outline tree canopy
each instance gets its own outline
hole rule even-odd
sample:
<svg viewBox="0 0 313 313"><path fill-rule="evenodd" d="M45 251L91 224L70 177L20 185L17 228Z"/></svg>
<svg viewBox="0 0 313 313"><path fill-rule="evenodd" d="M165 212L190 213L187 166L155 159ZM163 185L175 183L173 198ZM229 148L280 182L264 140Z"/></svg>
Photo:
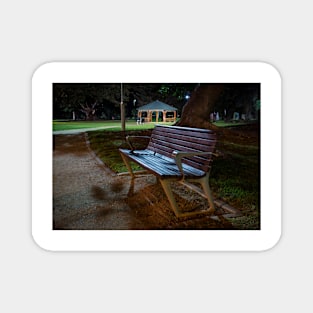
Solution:
<svg viewBox="0 0 313 313"><path fill-rule="evenodd" d="M81 118L89 119L96 118L111 119L113 116L118 117L120 113L121 91L121 83L116 83L112 84L92 83L76 84L78 83L55 83L53 86L53 113L54 119L61 118L71 118L73 112ZM123 83L123 90L122 94L125 105L126 113L126 117L134 116L137 108L150 102L156 100L162 101L181 109L186 101L184 97L187 93L191 93L196 84L175 84Z"/></svg>
<svg viewBox="0 0 313 313"><path fill-rule="evenodd" d="M159 100L177 108L179 113L182 114L181 124L191 125L197 121L199 127L200 120L209 121L209 116L211 112L218 112L226 118L231 118L234 112L244 113L252 117L256 116L260 103L260 84L256 84L244 83L240 84L232 83L227 84L193 83L123 83L122 93L123 101L125 105L125 113L127 117L135 117L137 108L155 100ZM83 119L105 119L120 118L121 111L120 107L121 99L121 83L53 83L53 119L72 119L74 114L76 118Z"/></svg>

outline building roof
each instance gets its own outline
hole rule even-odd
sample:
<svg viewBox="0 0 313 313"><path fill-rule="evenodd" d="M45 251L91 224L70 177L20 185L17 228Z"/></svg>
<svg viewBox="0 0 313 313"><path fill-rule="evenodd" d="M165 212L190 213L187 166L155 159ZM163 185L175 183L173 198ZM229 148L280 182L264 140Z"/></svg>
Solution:
<svg viewBox="0 0 313 313"><path fill-rule="evenodd" d="M142 111L156 110L163 111L175 111L178 109L174 107L162 102L158 100L155 101L150 103L149 103L138 108L137 109L137 110Z"/></svg>

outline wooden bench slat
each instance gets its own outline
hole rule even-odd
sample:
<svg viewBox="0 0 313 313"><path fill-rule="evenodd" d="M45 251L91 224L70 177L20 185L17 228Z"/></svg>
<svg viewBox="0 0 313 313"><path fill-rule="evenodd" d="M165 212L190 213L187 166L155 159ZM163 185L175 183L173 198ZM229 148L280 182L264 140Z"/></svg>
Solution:
<svg viewBox="0 0 313 313"><path fill-rule="evenodd" d="M215 137L215 133L209 130L205 129L191 128L183 127L167 126L163 126L157 125L154 132L158 133L175 134L187 136L191 138L193 137L200 138L210 139Z"/></svg>
<svg viewBox="0 0 313 313"><path fill-rule="evenodd" d="M153 171L160 177L173 177L173 176L178 178L183 177L179 170L174 160L170 158L164 157L156 156L149 150L140 150L136 151L136 150L132 153L125 149L120 149L120 151L128 156L131 160L136 162L141 166L148 170ZM201 177L205 175L204 171L194 168L184 163L183 167L184 173L186 177Z"/></svg>
<svg viewBox="0 0 313 313"><path fill-rule="evenodd" d="M194 145L193 144L187 145L188 144L183 145L179 143L173 141L169 142L165 141L165 139L152 139L147 149L151 148L151 150L154 149L158 149L162 150L162 148L170 152L176 150L181 151L196 152L194 151L209 152L213 152L214 150L214 146L205 146L207 147Z"/></svg>
<svg viewBox="0 0 313 313"><path fill-rule="evenodd" d="M172 143L173 144L183 147L200 151L207 151L210 147L214 147L215 145L215 141L212 141L211 144L206 140L201 140L203 139L198 140L195 137L193 141L188 141L182 137L182 138L171 137L167 137L160 135L155 135L151 138L152 144L155 142L162 141L168 145Z"/></svg>
<svg viewBox="0 0 313 313"><path fill-rule="evenodd" d="M178 150L176 151L194 152L198 151L205 152L212 152L215 150L212 146L207 148L206 150L202 149L202 150L183 147L179 145L172 144L168 145L168 143L166 146L165 142L157 141L150 145L150 143L148 147L148 148L157 153L166 155L167 157L171 158L172 156L173 151ZM194 166L199 169L204 170L208 169L210 162L211 157L207 156L195 156L193 157L185 158L183 159L183 163L190 164L188 165Z"/></svg>
<svg viewBox="0 0 313 313"><path fill-rule="evenodd" d="M168 132L160 131L155 131L153 134L153 136L159 136L169 138L173 138L189 142L195 142L201 144L207 145L210 140L213 143L213 145L216 140L216 136L212 134L203 134L202 137L198 136L190 136L187 134L172 133Z"/></svg>

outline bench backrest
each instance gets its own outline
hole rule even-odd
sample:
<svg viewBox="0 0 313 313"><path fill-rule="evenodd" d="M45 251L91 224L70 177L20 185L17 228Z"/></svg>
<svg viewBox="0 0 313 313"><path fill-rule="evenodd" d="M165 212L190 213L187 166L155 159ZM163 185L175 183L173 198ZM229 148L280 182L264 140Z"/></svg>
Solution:
<svg viewBox="0 0 313 313"><path fill-rule="evenodd" d="M214 152L216 141L216 135L213 131L206 129L193 128L174 126L157 125L153 130L149 144L147 148L155 152L172 158L173 150L189 152L197 151L206 152ZM182 162L187 164L195 168L208 172L211 169L212 155L206 155L204 156L196 156L182 159Z"/></svg>

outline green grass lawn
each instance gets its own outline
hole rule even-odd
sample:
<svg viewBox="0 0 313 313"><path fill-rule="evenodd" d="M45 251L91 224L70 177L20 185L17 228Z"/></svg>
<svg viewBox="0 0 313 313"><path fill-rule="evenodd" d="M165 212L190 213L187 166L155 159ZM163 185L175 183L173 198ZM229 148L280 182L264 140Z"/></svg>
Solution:
<svg viewBox="0 0 313 313"><path fill-rule="evenodd" d="M237 120L239 121L229 120L230 121L218 120L220 121L213 122L213 124L219 127L232 127L248 125L253 124L256 122L252 120L250 121L246 120Z"/></svg>
<svg viewBox="0 0 313 313"><path fill-rule="evenodd" d="M107 121L63 121L53 120L53 131L58 131L78 129L104 128L109 129L113 131L121 131L121 120ZM128 120L125 125L127 130L137 130L150 129L154 128L156 123L146 123L139 125L137 125L136 121L132 120ZM171 125L174 123L157 123L160 124Z"/></svg>
<svg viewBox="0 0 313 313"><path fill-rule="evenodd" d="M110 129L116 131L121 131L121 121L119 120L83 121L61 120L53 120L53 131L57 131L79 129L102 128ZM156 123L145 123L141 125L137 125L136 120L126 120L126 130L137 130L150 129L154 128ZM252 122L240 121L232 121L226 122L222 120L213 123L215 126L222 127L232 127L250 124ZM172 125L174 123L162 123L160 122L156 124Z"/></svg>
<svg viewBox="0 0 313 313"><path fill-rule="evenodd" d="M84 129L108 126L117 126L117 123L113 121L86 121L53 121L53 131L65 130L80 129Z"/></svg>
<svg viewBox="0 0 313 313"><path fill-rule="evenodd" d="M111 131L105 130L88 132L89 139L91 148L104 163L116 173L127 172L127 169L121 157L118 149L121 148L129 148L129 147L125 140L125 135L144 135L150 136L152 130L146 129L142 129L138 130L127 130L125 134L119 131ZM138 148L144 149L147 145L147 141L145 142L141 142ZM132 168L139 171L140 167L132 162Z"/></svg>

